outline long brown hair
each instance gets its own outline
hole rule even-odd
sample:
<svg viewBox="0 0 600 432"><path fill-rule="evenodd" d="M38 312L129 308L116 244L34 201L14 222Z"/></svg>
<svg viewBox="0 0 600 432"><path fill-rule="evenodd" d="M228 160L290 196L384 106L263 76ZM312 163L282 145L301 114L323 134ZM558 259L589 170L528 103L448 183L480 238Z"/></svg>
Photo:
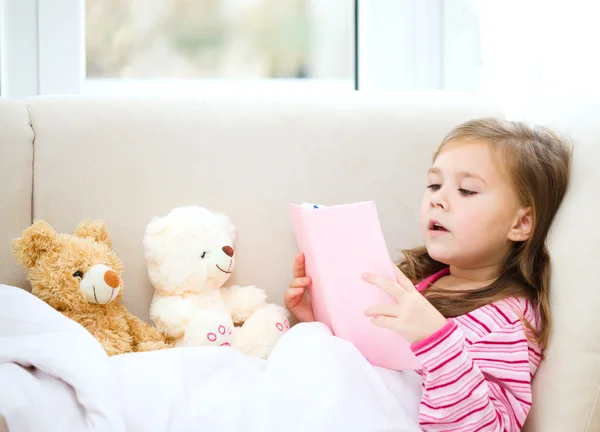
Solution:
<svg viewBox="0 0 600 432"><path fill-rule="evenodd" d="M570 171L572 148L566 139L547 127L529 126L522 122L504 120L493 118L482 118L466 122L453 129L444 139L433 157L434 161L450 142L457 140L474 140L487 142L501 156L512 179L514 189L522 205L531 208L533 221L531 234L528 240L513 245L503 264L499 277L488 286L476 290L450 291L439 289L433 285L424 292L429 301L447 318L463 315L487 304L510 297L524 297L530 299L537 307L541 321L535 330L529 321L524 323L534 335L542 348L547 344L550 328L549 294L550 271L550 259L546 244L546 238L552 222L566 192ZM430 258L425 247L403 251L405 260L398 266L414 283L447 266Z"/></svg>

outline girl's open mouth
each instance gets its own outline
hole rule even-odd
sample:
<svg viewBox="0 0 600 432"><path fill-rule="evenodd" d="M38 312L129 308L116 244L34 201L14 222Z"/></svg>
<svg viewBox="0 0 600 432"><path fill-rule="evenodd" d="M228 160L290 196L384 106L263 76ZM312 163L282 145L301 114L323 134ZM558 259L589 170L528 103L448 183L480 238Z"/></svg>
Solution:
<svg viewBox="0 0 600 432"><path fill-rule="evenodd" d="M429 225L428 227L430 231L443 232L449 232L446 228L437 221L432 219L431 221L430 219Z"/></svg>

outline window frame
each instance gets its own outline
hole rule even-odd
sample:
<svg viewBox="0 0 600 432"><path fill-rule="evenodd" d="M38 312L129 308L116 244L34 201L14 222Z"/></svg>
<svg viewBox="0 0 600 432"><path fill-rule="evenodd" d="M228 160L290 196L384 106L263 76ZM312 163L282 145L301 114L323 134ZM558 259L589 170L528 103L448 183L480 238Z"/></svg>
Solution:
<svg viewBox="0 0 600 432"><path fill-rule="evenodd" d="M1 0L0 25L2 29L0 45L0 96L22 97L56 94L122 94L127 81L117 82L111 91L93 89L102 87L101 83L87 82L85 66L85 0ZM443 36L444 26L444 0L349 0L354 4L353 28L353 81L347 89L365 91L427 89L442 89L444 82ZM273 90L280 91L283 80L265 80L261 83L254 80L229 81L220 79L194 81L193 85L202 94L209 92L219 93L228 88L233 92L264 93L273 82ZM311 91L310 81L288 80L287 92L303 94L344 91L341 86L331 85L328 89L327 82L317 83ZM178 84L170 80L163 80L154 88L156 95L172 95L189 94L185 80ZM144 94L153 95L151 82L137 84Z"/></svg>

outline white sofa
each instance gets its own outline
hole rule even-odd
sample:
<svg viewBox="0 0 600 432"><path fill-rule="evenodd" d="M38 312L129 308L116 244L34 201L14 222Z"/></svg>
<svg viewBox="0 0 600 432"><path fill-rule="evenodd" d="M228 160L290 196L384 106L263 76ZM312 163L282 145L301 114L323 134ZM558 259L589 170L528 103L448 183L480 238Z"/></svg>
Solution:
<svg viewBox="0 0 600 432"><path fill-rule="evenodd" d="M399 249L418 244L418 205L426 180L424 173L441 138L455 124L475 116L503 114L496 105L458 95L429 93L376 95L352 94L327 98L286 101L284 97L261 100L99 99L72 97L53 97L0 101L0 282L28 289L25 274L11 256L10 241L35 219L44 218L60 231L72 231L80 220L88 217L105 219L125 269L125 303L133 313L147 320L152 291L146 272L141 241L148 219L182 205L198 204L229 214L238 228L237 267L230 283L256 284L266 289L273 301L280 302L291 275L291 263L296 249L287 203L309 201L330 204L375 199L392 258L397 258ZM572 184L550 235L553 270L551 301L553 320L551 343L535 381L533 409L525 429L537 432L600 432L600 231L596 228L599 214L600 100L565 107L543 118L537 110L532 117L546 120L572 136L575 146Z"/></svg>

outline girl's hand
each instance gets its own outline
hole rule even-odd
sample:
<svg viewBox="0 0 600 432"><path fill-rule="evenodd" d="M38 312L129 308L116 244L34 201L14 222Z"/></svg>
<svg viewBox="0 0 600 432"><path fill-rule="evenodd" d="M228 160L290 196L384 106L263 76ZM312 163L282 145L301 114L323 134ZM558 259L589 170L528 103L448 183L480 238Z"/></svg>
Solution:
<svg viewBox="0 0 600 432"><path fill-rule="evenodd" d="M372 321L375 325L393 330L405 338L408 342L412 344L426 338L442 328L447 322L446 318L430 304L428 300L421 294L407 277L394 265L396 276L396 282L375 275L369 274L364 275L364 280L386 291L394 300L395 304L384 304L372 306L365 311L365 315L373 317Z"/></svg>
<svg viewBox="0 0 600 432"><path fill-rule="evenodd" d="M313 311L306 290L311 283L311 278L306 276L305 271L304 256L300 253L295 258L293 266L293 279L290 284L284 295L284 302L286 307L299 322L311 322L315 320Z"/></svg>

